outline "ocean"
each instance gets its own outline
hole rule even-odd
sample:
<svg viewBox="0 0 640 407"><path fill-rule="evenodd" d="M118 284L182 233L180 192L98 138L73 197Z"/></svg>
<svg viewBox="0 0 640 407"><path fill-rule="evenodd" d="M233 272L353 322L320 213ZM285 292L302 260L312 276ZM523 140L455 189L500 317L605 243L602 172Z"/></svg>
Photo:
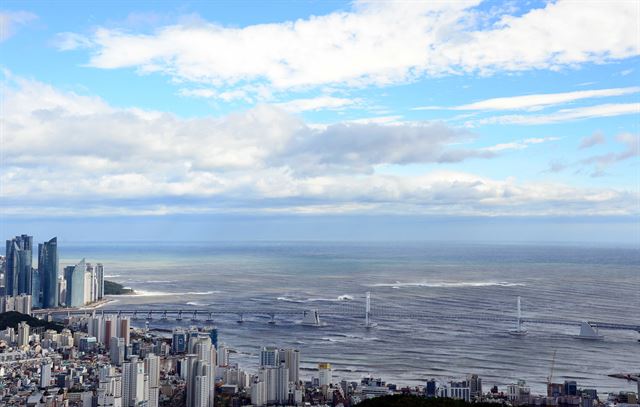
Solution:
<svg viewBox="0 0 640 407"><path fill-rule="evenodd" d="M237 324L238 315L215 317L220 340L235 350L230 359L251 371L257 365L261 346L297 347L302 353L302 376L309 378L318 362L331 362L335 378L356 380L369 375L402 385L423 384L429 377L444 380L464 378L469 372L481 375L486 390L492 385L502 386L524 378L535 393L543 393L555 351L554 381L576 380L582 388L595 388L602 392L636 389L635 384L606 376L617 372L640 372L640 334L628 331L600 331L607 336L601 343L573 339L580 329L575 326L529 324L526 337L513 337L507 332L514 327L508 322L439 318L454 315L515 316L516 297L521 295L524 317L581 321L594 320L640 325L640 248L634 247L520 244L422 243L267 242L263 243L60 243L61 267L84 259L104 264L106 278L137 290L138 295L115 297L105 308L220 310L266 309L300 310L300 316L278 316L275 324L268 324L268 318L245 316L245 323ZM373 317L377 326L366 330L359 315L323 316L322 310L364 303L365 292L371 291L373 309L383 311L388 315ZM323 327L300 325L302 310L318 308ZM150 327L172 328L179 322L154 320ZM182 326L197 325L186 314Z"/></svg>

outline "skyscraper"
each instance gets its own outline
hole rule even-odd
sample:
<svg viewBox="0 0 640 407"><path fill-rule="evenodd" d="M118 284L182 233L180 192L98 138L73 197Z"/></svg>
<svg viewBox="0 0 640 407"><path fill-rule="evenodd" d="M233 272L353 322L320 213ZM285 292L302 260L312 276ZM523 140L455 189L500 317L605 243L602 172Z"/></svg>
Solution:
<svg viewBox="0 0 640 407"><path fill-rule="evenodd" d="M44 308L52 308L57 307L59 302L58 295L58 264L57 241L57 236L46 242L39 244L38 251L38 272L40 280L40 287L42 294L41 306Z"/></svg>
<svg viewBox="0 0 640 407"><path fill-rule="evenodd" d="M15 296L21 294L31 294L32 290L32 253L33 237L26 235L22 235L6 241L5 289L5 294L9 296Z"/></svg>
<svg viewBox="0 0 640 407"><path fill-rule="evenodd" d="M284 363L288 369L289 373L289 382L297 383L299 380L300 353L298 349L296 349L281 349L279 352L280 363Z"/></svg>
<svg viewBox="0 0 640 407"><path fill-rule="evenodd" d="M102 263L97 263L95 267L95 273L97 284L97 299L102 299L104 296L104 271Z"/></svg>
<svg viewBox="0 0 640 407"><path fill-rule="evenodd" d="M85 259L82 259L77 265L64 267L64 275L66 282L67 289L66 292L66 300L65 302L67 307L79 307L85 305L85 274L86 266Z"/></svg>
<svg viewBox="0 0 640 407"><path fill-rule="evenodd" d="M150 353L145 357L144 361L145 367L145 371L148 377L149 399L148 407L158 407L159 395L160 366L160 358L154 354Z"/></svg>
<svg viewBox="0 0 640 407"><path fill-rule="evenodd" d="M193 354L188 355L187 394L187 407L213 407L215 398L215 388L214 384L215 374L215 348L212 346L211 339L207 334L196 338L193 344Z"/></svg>
<svg viewBox="0 0 640 407"><path fill-rule="evenodd" d="M144 370L144 362L138 360L138 359L135 355L131 360L123 364L122 375L123 388L122 397L122 401L123 407L133 407L146 402L144 391L144 383L145 379Z"/></svg>

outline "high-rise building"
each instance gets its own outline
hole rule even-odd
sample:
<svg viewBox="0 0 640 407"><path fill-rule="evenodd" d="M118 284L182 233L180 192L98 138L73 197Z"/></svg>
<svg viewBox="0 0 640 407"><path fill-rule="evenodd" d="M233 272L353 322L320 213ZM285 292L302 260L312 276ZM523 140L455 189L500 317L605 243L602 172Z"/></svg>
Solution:
<svg viewBox="0 0 640 407"><path fill-rule="evenodd" d="M285 405L288 404L289 398L289 370L283 362L276 370L277 370L275 377L276 381L275 387L276 389L276 399L277 403Z"/></svg>
<svg viewBox="0 0 640 407"><path fill-rule="evenodd" d="M180 353L184 353L186 350L187 338L187 334L184 330L180 328L176 328L173 332L172 341L172 353L176 354Z"/></svg>
<svg viewBox="0 0 640 407"><path fill-rule="evenodd" d="M84 258L79 263L74 266L68 266L64 268L64 275L66 282L66 299L65 303L67 307L80 307L85 305L85 279L86 263Z"/></svg>
<svg viewBox="0 0 640 407"><path fill-rule="evenodd" d="M565 381L563 391L564 389L564 395L569 396L576 396L578 395L577 382L575 381Z"/></svg>
<svg viewBox="0 0 640 407"><path fill-rule="evenodd" d="M211 328L209 334L211 338L213 346L217 349L218 345L218 329L214 327L215 328Z"/></svg>
<svg viewBox="0 0 640 407"><path fill-rule="evenodd" d="M97 291L97 299L102 299L104 296L104 273L103 266L101 263L97 263L95 267L95 272L97 288L96 293Z"/></svg>
<svg viewBox="0 0 640 407"><path fill-rule="evenodd" d="M325 386L330 386L332 383L332 369L331 364L327 363L318 363L319 385L320 387Z"/></svg>
<svg viewBox="0 0 640 407"><path fill-rule="evenodd" d="M127 317L120 317L118 318L117 329L117 335L118 337L123 338L125 345L126 346L130 344L130 319Z"/></svg>
<svg viewBox="0 0 640 407"><path fill-rule="evenodd" d="M58 280L58 293L59 305L62 306L66 306L66 292L67 294L66 279L62 275Z"/></svg>
<svg viewBox="0 0 640 407"><path fill-rule="evenodd" d="M40 280L40 287L42 295L42 299L41 303L43 308L52 308L57 307L59 303L58 294L58 265L57 238L55 237L46 242L39 244L38 251L38 272Z"/></svg>
<svg viewBox="0 0 640 407"><path fill-rule="evenodd" d="M22 294L17 296L12 297L6 296L0 297L0 312L16 311L25 314L30 314L32 309L32 296L30 295Z"/></svg>
<svg viewBox="0 0 640 407"><path fill-rule="evenodd" d="M104 338L102 342L106 345L107 348L110 348L111 338L113 337L117 337L116 329L117 321L110 318L104 320L103 330Z"/></svg>
<svg viewBox="0 0 640 407"><path fill-rule="evenodd" d="M5 278L5 294L9 296L15 296L21 294L31 294L32 286L32 276L33 272L32 265L32 252L33 240L32 236L22 235L6 241Z"/></svg>
<svg viewBox="0 0 640 407"><path fill-rule="evenodd" d="M479 397L482 396L482 379L476 374L472 374L468 376L467 380L469 384L471 398L475 397Z"/></svg>
<svg viewBox="0 0 640 407"><path fill-rule="evenodd" d="M117 366L121 366L123 364L125 355L125 346L123 338L111 337L110 340L109 352L110 358L111 363Z"/></svg>
<svg viewBox="0 0 640 407"><path fill-rule="evenodd" d="M18 334L17 343L19 347L25 346L29 344L30 326L24 321L23 321L19 323L18 328Z"/></svg>
<svg viewBox="0 0 640 407"><path fill-rule="evenodd" d="M40 378L40 382L39 387L42 388L46 388L50 386L50 384L52 377L52 363L50 362L43 362L40 367L41 367Z"/></svg>
<svg viewBox="0 0 640 407"><path fill-rule="evenodd" d="M252 383L251 388L251 403L256 406L260 407L261 406L265 406L267 403L267 393L266 384L261 381L257 380Z"/></svg>
<svg viewBox="0 0 640 407"><path fill-rule="evenodd" d="M190 345L195 353L187 355L187 407L213 407L215 398L215 388L214 384L215 374L215 349L211 342L211 338L206 334L193 339Z"/></svg>
<svg viewBox="0 0 640 407"><path fill-rule="evenodd" d="M99 385L97 391L97 407L121 407L125 406L122 400L122 378L120 375L116 375L112 369L107 369L110 370L109 374L100 374Z"/></svg>
<svg viewBox="0 0 640 407"><path fill-rule="evenodd" d="M260 366L270 366L275 367L279 366L280 360L279 355L278 348L274 347L263 347L261 351L260 360Z"/></svg>
<svg viewBox="0 0 640 407"><path fill-rule="evenodd" d="M455 382L451 380L446 387L446 397L454 399L463 400L466 402L470 402L471 398L471 390L469 381Z"/></svg>
<svg viewBox="0 0 640 407"><path fill-rule="evenodd" d="M146 374L148 377L149 400L148 407L158 407L159 397L160 373L160 358L154 354L150 353L145 357L144 361Z"/></svg>
<svg viewBox="0 0 640 407"><path fill-rule="evenodd" d="M38 269L34 268L33 267L31 275L31 288L30 290L32 298L32 307L37 308L42 308L42 299L41 280L40 273Z"/></svg>
<svg viewBox="0 0 640 407"><path fill-rule="evenodd" d="M216 362L217 366L227 366L229 363L229 350L225 344L224 343L220 343L219 347L217 347L217 357Z"/></svg>
<svg viewBox="0 0 640 407"><path fill-rule="evenodd" d="M285 363L285 364L289 371L289 382L297 383L299 380L300 354L299 350L295 349L281 349L279 352L280 363Z"/></svg>
<svg viewBox="0 0 640 407"><path fill-rule="evenodd" d="M144 367L144 362L139 360L135 355L131 359L123 364L122 373L122 380L123 384L122 389L122 401L123 407L137 407L141 404L143 405L148 401L145 399L144 384L145 380Z"/></svg>

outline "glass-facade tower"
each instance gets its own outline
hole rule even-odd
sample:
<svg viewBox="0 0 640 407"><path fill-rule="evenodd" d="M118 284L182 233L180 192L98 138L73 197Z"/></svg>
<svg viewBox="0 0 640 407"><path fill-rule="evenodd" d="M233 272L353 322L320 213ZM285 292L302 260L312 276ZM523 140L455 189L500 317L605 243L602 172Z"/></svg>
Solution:
<svg viewBox="0 0 640 407"><path fill-rule="evenodd" d="M58 291L58 274L59 272L57 246L57 238L55 237L46 242L39 244L38 251L38 269L40 280L40 286L42 294L42 299L41 304L43 308L53 308L59 306Z"/></svg>
<svg viewBox="0 0 640 407"><path fill-rule="evenodd" d="M32 276L33 272L32 265L32 256L33 236L22 235L6 241L6 256L5 279L5 295L12 296L16 296L20 294L32 294Z"/></svg>

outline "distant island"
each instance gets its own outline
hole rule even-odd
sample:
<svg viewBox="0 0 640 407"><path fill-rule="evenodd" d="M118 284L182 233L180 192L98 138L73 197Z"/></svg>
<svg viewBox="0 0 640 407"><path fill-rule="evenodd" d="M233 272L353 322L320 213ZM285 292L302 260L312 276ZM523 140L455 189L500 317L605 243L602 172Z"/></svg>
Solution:
<svg viewBox="0 0 640 407"><path fill-rule="evenodd" d="M106 280L104 280L104 295L126 295L135 294L134 290L130 288L126 288L122 285L118 283Z"/></svg>
<svg viewBox="0 0 640 407"><path fill-rule="evenodd" d="M43 327L46 329L53 329L59 333L64 327L61 323L51 322L33 317L27 314L23 314L15 311L7 311L9 312L0 313L0 330L4 330L8 327L14 328L16 331L19 323L25 321L31 328Z"/></svg>

